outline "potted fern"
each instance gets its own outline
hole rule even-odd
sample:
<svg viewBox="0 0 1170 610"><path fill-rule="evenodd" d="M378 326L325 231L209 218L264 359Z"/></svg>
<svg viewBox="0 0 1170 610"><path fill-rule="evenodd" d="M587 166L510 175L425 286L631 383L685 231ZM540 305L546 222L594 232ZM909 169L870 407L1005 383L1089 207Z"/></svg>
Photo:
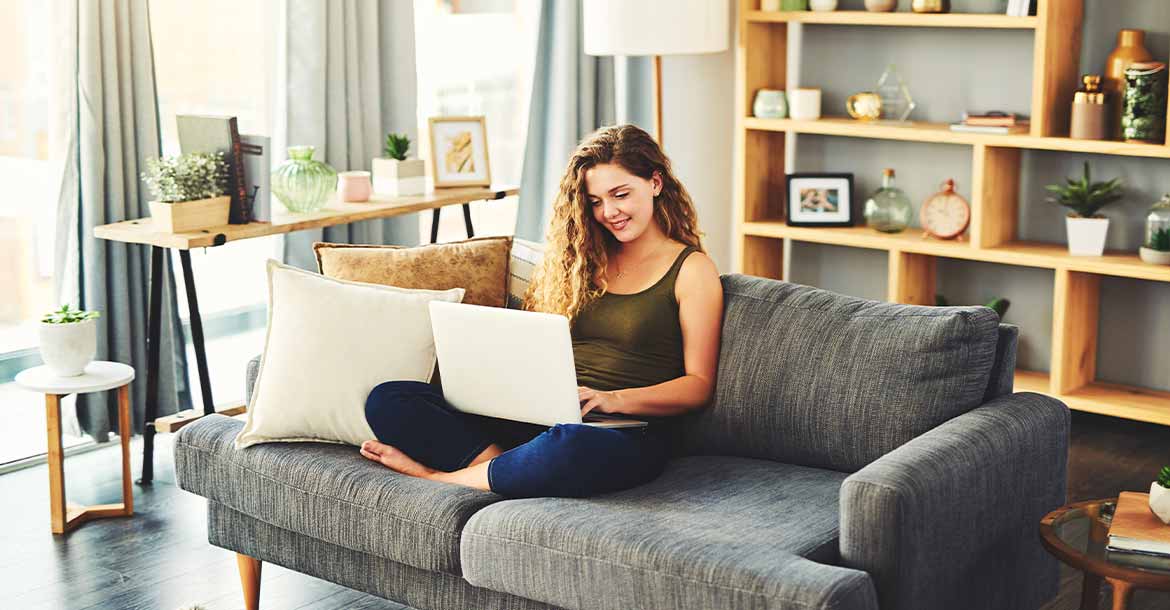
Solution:
<svg viewBox="0 0 1170 610"><path fill-rule="evenodd" d="M188 232L227 224L231 198L228 194L228 169L222 154L218 153L191 153L146 160L146 170L141 177L155 198L149 202L152 221L158 230L173 233Z"/></svg>
<svg viewBox="0 0 1170 610"><path fill-rule="evenodd" d="M1161 470L1157 479L1151 485L1149 496L1149 503L1151 511L1155 513L1164 523L1170 525L1170 466L1164 466Z"/></svg>
<svg viewBox="0 0 1170 610"><path fill-rule="evenodd" d="M56 375L64 377L82 375L86 367L96 355L97 337L97 319L101 312L76 309L67 304L59 309L45 314L41 319L38 334L41 357L47 367Z"/></svg>
<svg viewBox="0 0 1170 610"><path fill-rule="evenodd" d="M382 157L372 159L373 189L377 193L393 196L421 195L426 191L425 172L425 162L420 159L407 159L407 153L411 143L409 137L402 133L391 133L386 136Z"/></svg>
<svg viewBox="0 0 1170 610"><path fill-rule="evenodd" d="M1089 164L1084 162L1084 175L1079 179L1066 178L1066 185L1053 184L1045 186L1053 195L1047 201L1067 207L1073 211L1066 216L1069 253L1073 255L1092 256L1099 256L1103 254L1109 219L1097 213L1100 209L1122 198L1122 186L1119 178L1104 182L1092 182L1090 173Z"/></svg>

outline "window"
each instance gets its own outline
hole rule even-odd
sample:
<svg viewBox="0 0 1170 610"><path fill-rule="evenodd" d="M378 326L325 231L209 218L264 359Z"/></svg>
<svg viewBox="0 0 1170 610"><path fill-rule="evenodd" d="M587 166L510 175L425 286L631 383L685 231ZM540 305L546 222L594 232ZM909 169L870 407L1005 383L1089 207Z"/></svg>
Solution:
<svg viewBox="0 0 1170 610"><path fill-rule="evenodd" d="M484 115L493 184L519 185L527 131L527 121L534 66L539 4L533 0L415 0L416 44L420 156L427 158L428 117L450 115ZM477 235L512 235L516 222L517 197L511 197L498 201L472 204L472 218ZM463 217L458 209L450 208L442 213L439 234L440 241L464 239ZM420 241L429 241L431 215L420 214Z"/></svg>

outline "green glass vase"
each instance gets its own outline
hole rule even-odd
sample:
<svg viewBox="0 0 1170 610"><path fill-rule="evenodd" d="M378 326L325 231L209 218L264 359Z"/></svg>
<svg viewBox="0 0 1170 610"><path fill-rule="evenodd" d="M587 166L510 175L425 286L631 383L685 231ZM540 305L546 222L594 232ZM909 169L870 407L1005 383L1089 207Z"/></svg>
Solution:
<svg viewBox="0 0 1170 610"><path fill-rule="evenodd" d="M336 188L337 180L337 172L327 164L313 159L315 150L313 146L293 146L288 148L288 159L274 170L271 177L271 188L274 195L290 212L297 213L313 212L323 208Z"/></svg>
<svg viewBox="0 0 1170 610"><path fill-rule="evenodd" d="M895 173L893 169L885 169L883 173L883 180L882 187L875 192L865 203L863 212L867 226L878 231L888 233L897 233L903 231L909 226L913 213L913 207L907 195L900 189L895 186Z"/></svg>

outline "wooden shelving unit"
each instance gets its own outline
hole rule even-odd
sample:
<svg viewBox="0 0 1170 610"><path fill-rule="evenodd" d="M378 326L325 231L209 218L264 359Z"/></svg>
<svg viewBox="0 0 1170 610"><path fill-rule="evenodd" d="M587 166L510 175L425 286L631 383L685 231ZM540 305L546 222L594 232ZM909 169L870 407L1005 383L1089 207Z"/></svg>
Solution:
<svg viewBox="0 0 1170 610"><path fill-rule="evenodd" d="M938 257L1049 269L1054 277L1051 372L1017 370L1016 390L1049 393L1077 410L1170 425L1170 392L1106 383L1095 378L1100 279L1109 276L1170 283L1170 267L1144 264L1134 252L1110 252L1100 257L1071 257L1065 244L1023 241L1018 238L1020 163L1022 149L1170 159L1170 145L1078 140L1067 138L1068 111L1073 91L1077 88L1083 7L1083 0L1039 0L1037 17L967 14L868 13L863 11L807 12L761 12L757 0L741 0L737 55L736 140L737 164L735 266L739 272L781 279L785 240L881 250L888 252L887 299L896 303L933 304ZM1034 39L1031 131L1026 134L994 135L951 132L946 124L915 122L904 124L864 123L836 116L809 121L752 118L753 95L760 88L786 89L787 36L790 23L893 27L989 28L1030 30ZM864 227L836 228L791 227L785 224L784 162L789 133L970 146L972 157L972 222L967 234L955 241L938 240L913 230L889 236Z"/></svg>

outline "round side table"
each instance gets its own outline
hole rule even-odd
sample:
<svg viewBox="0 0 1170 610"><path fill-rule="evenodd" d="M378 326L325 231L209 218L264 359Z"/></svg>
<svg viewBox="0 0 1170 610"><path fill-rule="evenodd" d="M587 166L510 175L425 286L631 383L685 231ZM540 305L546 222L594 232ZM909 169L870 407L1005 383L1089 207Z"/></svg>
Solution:
<svg viewBox="0 0 1170 610"><path fill-rule="evenodd" d="M128 517L133 515L133 497L131 483L129 451L132 432L130 414L129 385L136 375L133 368L119 362L95 361L87 365L82 375L71 377L57 377L45 365L27 369L16 375L15 382L23 388L45 394L47 426L51 529L54 534L66 533L88 520L107 517ZM63 396L116 389L118 393L119 429L122 453L122 503L87 506L66 503L63 466L64 458L60 414L60 401Z"/></svg>

